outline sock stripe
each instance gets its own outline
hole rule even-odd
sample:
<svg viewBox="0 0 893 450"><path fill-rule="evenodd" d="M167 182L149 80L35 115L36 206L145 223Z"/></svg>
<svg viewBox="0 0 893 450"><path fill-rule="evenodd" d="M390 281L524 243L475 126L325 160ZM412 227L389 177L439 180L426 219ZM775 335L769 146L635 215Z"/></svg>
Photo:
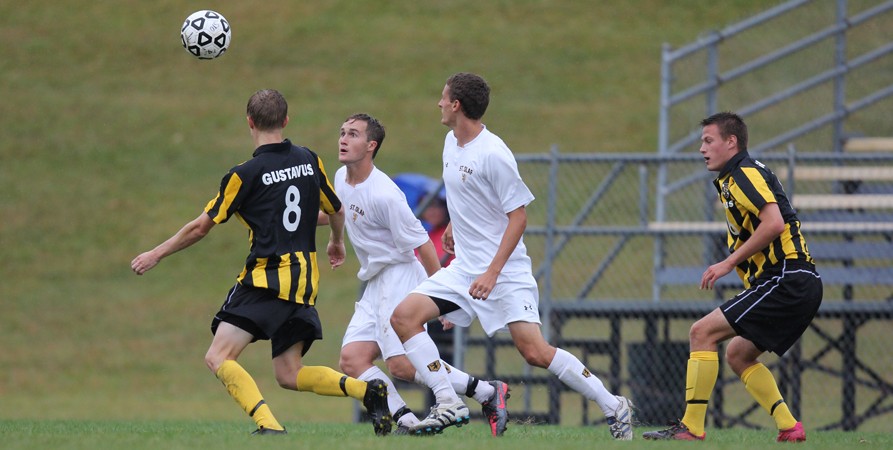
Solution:
<svg viewBox="0 0 893 450"><path fill-rule="evenodd" d="M770 409L770 416L773 416L776 408L780 405L784 403L785 403L783 399L780 399L774 403Z"/></svg>
<svg viewBox="0 0 893 450"><path fill-rule="evenodd" d="M345 396L349 396L349 395L346 388L346 382L348 377L345 375L343 375L340 380L339 382L339 386L341 390L345 395Z"/></svg>
<svg viewBox="0 0 893 450"><path fill-rule="evenodd" d="M689 400L688 399L687 404L708 404L708 400L700 400L694 399L693 400Z"/></svg>
<svg viewBox="0 0 893 450"><path fill-rule="evenodd" d="M465 397L473 397L477 387L479 380L473 376L469 375L469 380L466 388Z"/></svg>
<svg viewBox="0 0 893 450"><path fill-rule="evenodd" d="M395 421L397 421L402 417L407 414L412 413L412 410L408 407L404 405L404 406L397 410L393 415L394 422Z"/></svg>
<svg viewBox="0 0 893 450"><path fill-rule="evenodd" d="M250 417L254 417L253 416L260 407L265 404L265 402L262 398L254 407L250 412L249 415Z"/></svg>

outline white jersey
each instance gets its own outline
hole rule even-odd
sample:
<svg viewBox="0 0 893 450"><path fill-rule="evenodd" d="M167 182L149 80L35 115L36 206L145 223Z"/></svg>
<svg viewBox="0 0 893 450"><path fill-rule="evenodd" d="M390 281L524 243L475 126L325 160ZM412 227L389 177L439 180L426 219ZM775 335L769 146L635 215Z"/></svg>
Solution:
<svg viewBox="0 0 893 450"><path fill-rule="evenodd" d="M404 194L386 174L374 167L368 178L354 187L346 182L347 170L343 165L336 173L334 180L335 191L344 206L347 233L360 263L360 268L357 275L360 280L367 281L374 277L386 266L410 262L418 262L413 250L425 243L429 238L427 233L410 208Z"/></svg>
<svg viewBox="0 0 893 450"><path fill-rule="evenodd" d="M484 127L478 137L460 148L452 130L446 135L443 153L443 176L455 247L456 258L449 266L470 275L479 275L485 272L496 253L507 227L508 221L507 213L530 203L535 198L521 178L512 152L500 138ZM502 273L531 272L531 263L522 238L503 268Z"/></svg>

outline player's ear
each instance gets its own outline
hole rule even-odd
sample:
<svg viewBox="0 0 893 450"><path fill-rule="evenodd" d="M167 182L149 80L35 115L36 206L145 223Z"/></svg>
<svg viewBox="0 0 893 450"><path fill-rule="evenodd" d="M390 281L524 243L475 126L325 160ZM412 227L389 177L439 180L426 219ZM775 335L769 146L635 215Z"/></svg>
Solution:
<svg viewBox="0 0 893 450"><path fill-rule="evenodd" d="M285 128L287 125L289 121L289 117L287 115L282 124L282 128Z"/></svg>
<svg viewBox="0 0 893 450"><path fill-rule="evenodd" d="M255 127L255 125L252 118L250 116L246 116L247 121L250 129L254 129Z"/></svg>

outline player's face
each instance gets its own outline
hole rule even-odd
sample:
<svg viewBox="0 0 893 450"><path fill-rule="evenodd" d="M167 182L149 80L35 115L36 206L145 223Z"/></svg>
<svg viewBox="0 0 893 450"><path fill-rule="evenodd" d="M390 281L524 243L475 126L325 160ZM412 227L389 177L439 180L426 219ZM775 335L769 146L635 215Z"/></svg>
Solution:
<svg viewBox="0 0 893 450"><path fill-rule="evenodd" d="M713 171L719 171L723 169L728 161L737 153L737 138L734 136L730 136L724 139L721 135L717 124L706 125L702 130L701 143L699 151L703 156L708 170Z"/></svg>
<svg viewBox="0 0 893 450"><path fill-rule="evenodd" d="M441 110L441 123L452 128L455 123L455 118L458 112L457 109L459 105L457 100L454 101L450 99L450 89L446 84L443 89L441 98L438 103L438 106Z"/></svg>
<svg viewBox="0 0 893 450"><path fill-rule="evenodd" d="M375 143L369 142L366 135L367 123L361 120L349 120L343 124L340 130L339 147L339 161L343 164L349 164L357 162L368 156L371 157Z"/></svg>

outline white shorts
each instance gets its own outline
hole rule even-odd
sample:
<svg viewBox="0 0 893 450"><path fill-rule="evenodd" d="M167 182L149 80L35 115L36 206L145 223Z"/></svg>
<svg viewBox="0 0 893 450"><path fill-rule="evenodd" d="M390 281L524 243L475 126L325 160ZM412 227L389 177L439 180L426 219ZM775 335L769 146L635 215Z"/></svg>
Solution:
<svg viewBox="0 0 893 450"><path fill-rule="evenodd" d="M348 326L342 341L342 347L348 343L363 341L377 342L380 348L384 359L399 355L406 354L403 346L390 324L390 318L397 305L426 277L426 273L422 265L418 261L408 263L388 266L367 282L362 297L355 305L355 311Z"/></svg>
<svg viewBox="0 0 893 450"><path fill-rule="evenodd" d="M530 272L504 273L499 276L495 287L486 300L474 300L467 291L477 276L465 274L448 266L421 283L413 292L418 293L434 298L439 298L456 304L460 309L444 316L456 325L466 327L477 317L482 327L488 336L492 336L497 332L507 330L507 324L514 322L525 322L541 324L538 308L538 288L534 278Z"/></svg>

